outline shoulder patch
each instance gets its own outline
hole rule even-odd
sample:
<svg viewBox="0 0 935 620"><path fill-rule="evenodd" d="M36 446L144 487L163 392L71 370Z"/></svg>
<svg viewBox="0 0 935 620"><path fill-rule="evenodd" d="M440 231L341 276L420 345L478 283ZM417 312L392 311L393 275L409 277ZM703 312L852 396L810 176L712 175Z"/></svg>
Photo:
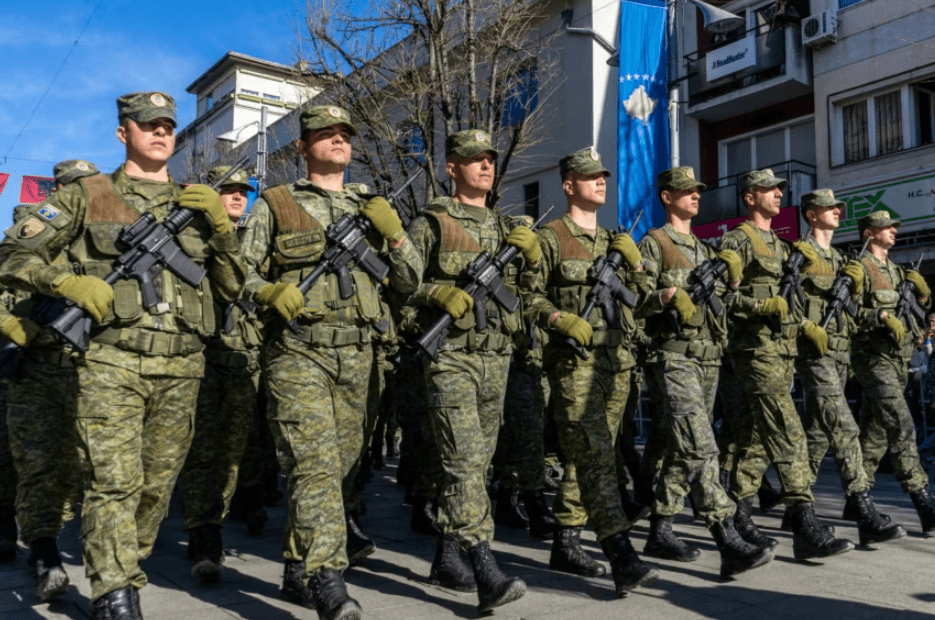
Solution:
<svg viewBox="0 0 935 620"><path fill-rule="evenodd" d="M30 217L19 226L16 235L18 239L28 239L36 236L46 229L46 225L41 221L34 217Z"/></svg>
<svg viewBox="0 0 935 620"><path fill-rule="evenodd" d="M47 221L51 221L61 213L58 209L49 205L43 205L38 211L38 215Z"/></svg>

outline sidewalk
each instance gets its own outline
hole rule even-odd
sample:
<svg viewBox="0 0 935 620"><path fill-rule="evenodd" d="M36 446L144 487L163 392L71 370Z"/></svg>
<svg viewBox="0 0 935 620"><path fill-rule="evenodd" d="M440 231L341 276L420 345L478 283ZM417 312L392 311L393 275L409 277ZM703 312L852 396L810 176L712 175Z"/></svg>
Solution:
<svg viewBox="0 0 935 620"><path fill-rule="evenodd" d="M754 518L764 531L780 540L776 559L768 566L725 581L718 576L719 561L712 539L701 524L692 522L688 509L676 521L676 531L704 551L699 561L687 564L652 560L662 568L662 579L619 600L614 599L612 577L580 578L548 570L550 543L531 539L525 532L500 528L493 548L504 572L522 577L529 587L525 598L494 611L499 619L585 620L595 618L614 618L663 620L696 618L805 619L811 618L861 620L892 618L911 620L935 617L935 538L922 539L917 516L892 475L878 475L874 495L879 507L908 529L909 537L820 562L800 563L792 559L791 534L779 531L780 508L764 516L754 509ZM241 523L230 523L224 529L226 561L222 582L202 587L191 577L186 552L187 538L176 501L162 528L153 555L143 564L151 583L140 593L145 620L230 620L266 620L317 619L315 612L283 601L278 594L283 569L278 546L286 514L284 499L277 507L267 509L271 518L262 537L250 537ZM434 549L433 539L409 531L409 511L394 480L395 459L370 482L365 492L369 509L361 526L376 541L379 551L345 573L351 595L362 604L365 618L392 620L422 620L446 618L478 618L476 595L456 593L425 584ZM7 620L70 619L87 620L89 588L81 567L77 519L62 534L62 546L72 586L68 594L52 604L36 604L25 551L22 547L14 565L0 565L0 618ZM844 502L832 460L826 458L815 492L819 516L837 528L838 535L857 541L856 525L839 519ZM631 537L638 551L643 549L648 523L641 521ZM582 537L588 549L603 560L591 531Z"/></svg>

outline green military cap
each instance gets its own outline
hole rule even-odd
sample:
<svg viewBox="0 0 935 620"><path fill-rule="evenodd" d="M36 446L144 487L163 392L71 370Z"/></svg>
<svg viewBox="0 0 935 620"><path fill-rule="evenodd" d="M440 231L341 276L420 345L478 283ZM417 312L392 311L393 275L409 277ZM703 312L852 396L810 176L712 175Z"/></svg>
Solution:
<svg viewBox="0 0 935 620"><path fill-rule="evenodd" d="M582 174L590 174L600 172L606 177L611 175L610 171L603 167L600 155L591 147L569 154L562 158L559 162L561 177L564 179L568 171L572 171Z"/></svg>
<svg viewBox="0 0 935 620"><path fill-rule="evenodd" d="M739 183L739 191L744 192L755 187L773 188L778 186L781 191L785 191L788 185L786 180L775 176L772 170L767 168L767 169L751 171L741 176Z"/></svg>
<svg viewBox="0 0 935 620"><path fill-rule="evenodd" d="M172 96L162 92L137 92L124 95L117 99L118 117L121 122L125 117L141 123L150 122L159 118L164 118L170 120L173 126L177 126L175 114L176 110L175 102Z"/></svg>
<svg viewBox="0 0 935 620"><path fill-rule="evenodd" d="M833 191L830 189L818 189L801 196L800 201L801 207L804 212L816 207L829 207L836 206L845 207L846 203L835 198Z"/></svg>
<svg viewBox="0 0 935 620"><path fill-rule="evenodd" d="M685 190L697 188L700 191L704 191L708 186L696 180L693 168L689 166L682 166L669 169L660 173L657 178L657 186L660 191L664 189Z"/></svg>
<svg viewBox="0 0 935 620"><path fill-rule="evenodd" d="M54 166L53 171L56 182L65 185L72 183L84 177L93 176L99 174L99 170L94 164L84 160L74 159L60 162Z"/></svg>
<svg viewBox="0 0 935 620"><path fill-rule="evenodd" d="M310 130L317 130L339 124L346 126L352 136L356 136L358 132L352 123L350 115L348 111L340 107L332 105L322 105L318 106L314 106L303 111L300 116L300 127L301 131Z"/></svg>
<svg viewBox="0 0 935 620"><path fill-rule="evenodd" d="M248 191L254 189L250 183L249 176L246 171L239 169L232 173L218 189L221 190L232 188L242 188ZM212 186L230 170L230 166L218 166L210 169L207 174L207 183Z"/></svg>
<svg viewBox="0 0 935 620"><path fill-rule="evenodd" d="M858 228L860 232L872 227L882 228L891 226L900 227L901 221L890 217L890 212L886 210L877 210L863 217L858 220Z"/></svg>
<svg viewBox="0 0 935 620"><path fill-rule="evenodd" d="M480 153L490 151L496 159L499 155L497 151L492 145L491 137L487 132L476 129L470 129L453 133L447 137L445 151L447 160L453 157L462 159L472 157Z"/></svg>

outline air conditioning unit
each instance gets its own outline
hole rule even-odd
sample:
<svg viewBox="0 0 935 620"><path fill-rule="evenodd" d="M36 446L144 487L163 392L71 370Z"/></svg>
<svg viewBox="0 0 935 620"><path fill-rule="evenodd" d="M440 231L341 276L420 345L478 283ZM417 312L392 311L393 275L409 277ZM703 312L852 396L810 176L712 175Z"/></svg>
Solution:
<svg viewBox="0 0 935 620"><path fill-rule="evenodd" d="M801 23L802 44L814 48L819 48L837 42L837 10L826 10L811 16L804 18Z"/></svg>

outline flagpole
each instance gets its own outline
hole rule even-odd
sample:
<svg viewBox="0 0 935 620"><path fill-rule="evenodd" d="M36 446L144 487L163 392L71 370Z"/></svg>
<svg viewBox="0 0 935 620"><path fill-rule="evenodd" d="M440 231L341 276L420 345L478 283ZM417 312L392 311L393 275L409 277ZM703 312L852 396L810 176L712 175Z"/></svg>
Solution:
<svg viewBox="0 0 935 620"><path fill-rule="evenodd" d="M670 128L670 168L677 168L680 164L679 141L679 117L678 102L679 98L678 75L678 24L677 16L678 0L669 0L668 29L669 61L669 68L668 72L670 81L669 104L668 108Z"/></svg>

